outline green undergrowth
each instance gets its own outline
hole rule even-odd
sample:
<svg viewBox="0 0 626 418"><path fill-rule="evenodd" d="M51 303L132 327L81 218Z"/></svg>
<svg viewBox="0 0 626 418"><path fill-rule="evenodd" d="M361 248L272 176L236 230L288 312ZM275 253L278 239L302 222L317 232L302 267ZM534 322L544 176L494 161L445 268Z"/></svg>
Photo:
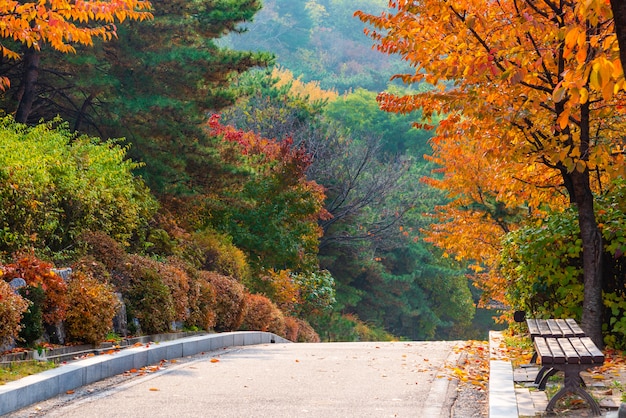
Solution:
<svg viewBox="0 0 626 418"><path fill-rule="evenodd" d="M46 362L33 360L31 361L13 362L0 365L0 385L3 385L9 382L20 379L24 377L42 372L57 367L56 363L50 361Z"/></svg>

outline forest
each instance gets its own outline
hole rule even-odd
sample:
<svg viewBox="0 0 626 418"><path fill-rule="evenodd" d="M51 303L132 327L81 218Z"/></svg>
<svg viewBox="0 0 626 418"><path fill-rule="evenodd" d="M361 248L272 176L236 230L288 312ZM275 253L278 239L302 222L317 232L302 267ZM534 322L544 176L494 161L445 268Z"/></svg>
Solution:
<svg viewBox="0 0 626 418"><path fill-rule="evenodd" d="M619 348L626 333L624 255L626 251L623 116L625 84L612 12L606 2L592 1L588 7L524 1L516 7L460 2L454 6L427 0L421 3L378 0L281 0L76 2L49 0L39 3L3 1L0 73L0 159L0 265L0 343L36 344L43 338L97 344L115 333L148 334L180 330L265 330L298 341L420 340L482 338L494 315L505 321L513 310L578 318L593 338ZM126 309L125 325L112 325L121 305ZM71 267L69 280L54 272Z"/></svg>

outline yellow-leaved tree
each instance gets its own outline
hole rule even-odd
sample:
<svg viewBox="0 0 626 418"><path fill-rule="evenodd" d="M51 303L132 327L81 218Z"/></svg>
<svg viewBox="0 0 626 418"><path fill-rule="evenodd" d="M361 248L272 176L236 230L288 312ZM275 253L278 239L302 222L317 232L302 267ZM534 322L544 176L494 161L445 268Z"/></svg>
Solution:
<svg viewBox="0 0 626 418"><path fill-rule="evenodd" d="M0 41L0 51L2 56L14 60L22 59L26 70L22 82L20 105L16 113L16 120L24 123L32 105L32 98L28 95L34 95L33 87L37 80L39 65L39 52L44 44L64 53L75 52L74 45L93 45L94 38L100 38L107 41L116 35L116 22L122 22L127 19L132 20L143 20L151 18L151 3L146 0L98 0L94 1L76 0L41 0L33 2L10 0L1 0L0 5L0 38L17 42L28 47L23 56L5 43ZM5 90L9 85L9 79L0 75L0 89Z"/></svg>
<svg viewBox="0 0 626 418"><path fill-rule="evenodd" d="M504 220L541 214L544 209L557 210L569 205L577 209L583 252L584 296L582 326L596 344L602 345L602 280L601 269L602 239L594 213L594 193L609 187L612 178L624 175L623 133L625 126L620 110L623 104L625 82L609 4L605 2L570 2L546 0L520 0L501 2L486 0L392 0L389 11L378 16L357 12L360 19L372 26L365 31L374 39L380 51L400 55L415 66L415 73L395 75L406 83L429 82L435 86L431 91L404 96L380 93L380 107L393 112L408 112L422 107L424 115L445 114L433 140L434 156L444 174L442 180L431 180L434 184L449 191L452 203L439 209L440 223L430 234L433 241L458 257L478 260L488 264L499 250L498 237L516 224ZM493 276L487 285L495 293L505 291Z"/></svg>

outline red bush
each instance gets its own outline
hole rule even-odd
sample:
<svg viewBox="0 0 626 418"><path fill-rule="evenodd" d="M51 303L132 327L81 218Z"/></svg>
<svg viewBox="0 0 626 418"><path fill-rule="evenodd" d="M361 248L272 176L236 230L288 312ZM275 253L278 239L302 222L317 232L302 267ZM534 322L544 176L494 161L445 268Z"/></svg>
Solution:
<svg viewBox="0 0 626 418"><path fill-rule="evenodd" d="M215 290L215 306L216 320L215 329L218 331L230 331L237 330L240 326L243 320L245 304L245 289L242 284L233 279L214 272L200 271L200 278L205 280L213 286Z"/></svg>
<svg viewBox="0 0 626 418"><path fill-rule="evenodd" d="M246 308L244 318L242 324L241 329L273 332L278 335L285 337L286 333L284 316L278 307L268 298L262 295L254 294L246 294Z"/></svg>
<svg viewBox="0 0 626 418"><path fill-rule="evenodd" d="M70 340L90 343L95 345L105 340L107 333L112 329L113 319L116 313L119 301L115 295L112 286L102 283L96 279L81 272L74 272L68 286L68 293L71 304L68 310L65 323L67 334Z"/></svg>
<svg viewBox="0 0 626 418"><path fill-rule="evenodd" d="M19 277L24 279L29 287L41 287L45 293L45 299L43 309L43 319L46 324L55 324L65 319L68 304L67 297L67 287L63 279L52 271L54 264L39 259L32 251L13 254L13 262L4 266L4 271L6 276L13 278Z"/></svg>
<svg viewBox="0 0 626 418"><path fill-rule="evenodd" d="M8 283L0 279L0 345L11 343L18 335L21 328L20 324L22 315L28 308L28 302L18 294L16 294Z"/></svg>

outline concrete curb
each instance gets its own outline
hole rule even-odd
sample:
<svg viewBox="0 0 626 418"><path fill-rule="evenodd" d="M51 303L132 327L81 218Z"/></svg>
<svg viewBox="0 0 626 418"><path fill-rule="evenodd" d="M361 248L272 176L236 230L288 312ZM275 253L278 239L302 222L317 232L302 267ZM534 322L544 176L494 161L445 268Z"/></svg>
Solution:
<svg viewBox="0 0 626 418"><path fill-rule="evenodd" d="M131 370L158 363L162 360L168 360L216 350L227 347L272 343L291 343L287 340L269 332L246 331L222 333L183 338L178 340L149 344L138 347L129 348L110 354L105 354L73 362L60 367L14 381L0 387L0 416L88 384Z"/></svg>
<svg viewBox="0 0 626 418"><path fill-rule="evenodd" d="M489 335L490 351L490 369L488 394L489 400L489 418L514 418L519 417L517 401L515 390L512 365L510 361L499 358L500 346L502 339L501 333L496 331L490 331Z"/></svg>
<svg viewBox="0 0 626 418"><path fill-rule="evenodd" d="M456 391L458 380L452 380L444 377L444 370L451 365L455 368L459 366L462 353L453 351L447 357L442 367L438 372L433 383L431 384L428 396L425 402L425 407L422 413L422 417L435 418L439 418L450 417L454 405L455 397L450 391Z"/></svg>

